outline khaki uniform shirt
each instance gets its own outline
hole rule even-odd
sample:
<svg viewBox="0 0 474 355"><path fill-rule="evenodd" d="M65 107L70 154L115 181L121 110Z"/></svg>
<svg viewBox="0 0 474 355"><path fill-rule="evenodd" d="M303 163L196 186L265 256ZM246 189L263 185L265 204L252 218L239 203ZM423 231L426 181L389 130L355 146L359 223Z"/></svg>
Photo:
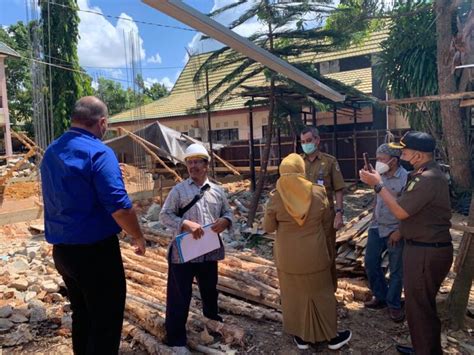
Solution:
<svg viewBox="0 0 474 355"><path fill-rule="evenodd" d="M345 188L344 180L338 163L335 157L325 153L318 151L317 155L314 161L311 162L306 154L301 155L305 162L306 178L315 184L322 185L326 188L330 208L333 209L334 205L334 192Z"/></svg>
<svg viewBox="0 0 474 355"><path fill-rule="evenodd" d="M427 163L414 173L411 174L409 180L398 201L399 205L409 214L408 218L400 222L400 231L403 237L407 240L412 240L426 243L451 242L451 236L449 230L451 226L451 207L448 181L436 162L432 161Z"/></svg>

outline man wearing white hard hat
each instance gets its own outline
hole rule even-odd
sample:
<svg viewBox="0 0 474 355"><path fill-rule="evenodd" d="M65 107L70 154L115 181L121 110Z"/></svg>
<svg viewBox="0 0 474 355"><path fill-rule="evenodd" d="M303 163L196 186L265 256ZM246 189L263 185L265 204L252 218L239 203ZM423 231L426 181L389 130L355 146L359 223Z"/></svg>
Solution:
<svg viewBox="0 0 474 355"><path fill-rule="evenodd" d="M232 220L232 212L224 192L219 186L209 181L208 174L210 157L206 149L201 144L191 144L185 151L184 159L188 170L189 178L178 184L171 190L164 204L160 214L160 222L169 229L173 230L174 236L184 232L191 233L195 239L200 239L204 232L203 227L212 223L211 229L218 234L230 227ZM184 263L180 259L175 238L170 247L168 260L169 264L167 291L166 325L167 337L167 344L173 347L176 352L184 354L189 352L186 347L186 324L192 292L193 279L196 278L201 295L204 316L213 320L222 321L222 318L218 315L217 296L217 282L218 276L217 261L224 259L224 247L220 241L220 248Z"/></svg>

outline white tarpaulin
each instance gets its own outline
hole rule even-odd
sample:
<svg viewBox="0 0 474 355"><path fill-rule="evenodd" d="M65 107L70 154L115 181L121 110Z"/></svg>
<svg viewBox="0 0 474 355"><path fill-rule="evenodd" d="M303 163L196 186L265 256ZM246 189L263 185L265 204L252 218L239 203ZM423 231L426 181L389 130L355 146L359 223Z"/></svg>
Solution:
<svg viewBox="0 0 474 355"><path fill-rule="evenodd" d="M160 157L168 159L176 164L183 159L185 149L193 142L201 144L209 151L209 144L195 140L190 137L163 125L158 122L155 122L133 132L136 135L146 140L161 149L159 150L149 147L152 150ZM143 148L126 134L103 142L114 150L118 157L119 161L127 163L134 162L136 155L142 155L146 154ZM220 144L213 144L213 149L218 150L224 146Z"/></svg>

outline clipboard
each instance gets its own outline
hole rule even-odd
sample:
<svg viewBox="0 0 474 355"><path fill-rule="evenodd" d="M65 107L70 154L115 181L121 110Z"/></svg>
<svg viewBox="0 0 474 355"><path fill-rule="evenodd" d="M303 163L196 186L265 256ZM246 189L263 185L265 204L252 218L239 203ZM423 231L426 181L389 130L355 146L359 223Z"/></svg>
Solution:
<svg viewBox="0 0 474 355"><path fill-rule="evenodd" d="M217 233L213 232L211 228L212 224L207 225L203 226L204 234L200 239L193 239L192 233L186 232L187 233L182 233L176 236L176 244L180 261L180 262L184 263L206 254L212 251L219 249L221 246L220 238Z"/></svg>

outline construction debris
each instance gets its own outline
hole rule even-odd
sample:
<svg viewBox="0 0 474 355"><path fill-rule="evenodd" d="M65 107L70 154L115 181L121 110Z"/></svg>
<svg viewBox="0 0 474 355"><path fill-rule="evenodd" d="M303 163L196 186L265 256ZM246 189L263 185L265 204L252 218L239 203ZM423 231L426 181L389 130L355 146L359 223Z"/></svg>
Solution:
<svg viewBox="0 0 474 355"><path fill-rule="evenodd" d="M23 157L18 158L10 159L6 165L0 166L0 177L9 178L14 177L12 178L23 177L36 177L37 175L36 165Z"/></svg>
<svg viewBox="0 0 474 355"><path fill-rule="evenodd" d="M364 260L366 244L367 244L368 231L372 218L372 213L369 211L365 211L345 225L336 235L336 247L337 249L336 260L338 272L343 273L349 273L355 275L365 275ZM382 267L386 269L388 265L388 254L384 252L383 257Z"/></svg>

